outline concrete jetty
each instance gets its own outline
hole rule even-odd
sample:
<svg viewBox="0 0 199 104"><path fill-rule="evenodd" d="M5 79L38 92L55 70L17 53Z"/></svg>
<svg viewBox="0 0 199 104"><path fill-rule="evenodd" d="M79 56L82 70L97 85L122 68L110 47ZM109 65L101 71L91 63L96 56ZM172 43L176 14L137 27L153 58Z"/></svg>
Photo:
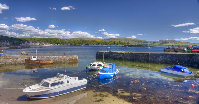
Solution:
<svg viewBox="0 0 199 104"><path fill-rule="evenodd" d="M123 60L129 61L144 62L156 63L167 64L178 64L186 66L194 67L199 68L199 54L197 53L174 53L168 52L170 53L163 52L165 53L157 52L135 52L117 51L98 51L96 54L96 58L99 59L106 59Z"/></svg>
<svg viewBox="0 0 199 104"><path fill-rule="evenodd" d="M78 56L76 55L61 55L59 56L37 56L37 59L40 60L50 60L56 62L54 63L67 62L78 62ZM32 56L24 55L7 55L5 56L1 56L0 59L0 64L23 64L25 63L25 59L27 59L31 57Z"/></svg>

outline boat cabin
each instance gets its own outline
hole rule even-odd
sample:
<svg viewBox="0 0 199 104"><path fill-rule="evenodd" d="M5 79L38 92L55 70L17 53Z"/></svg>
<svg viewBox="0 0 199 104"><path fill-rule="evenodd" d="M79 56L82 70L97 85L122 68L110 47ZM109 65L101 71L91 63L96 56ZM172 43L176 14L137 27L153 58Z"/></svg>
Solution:
<svg viewBox="0 0 199 104"><path fill-rule="evenodd" d="M42 83L41 81L40 86L47 87L53 87L60 86L64 84L74 83L74 82L78 81L78 77L71 77L61 74L57 74L57 76L55 77L42 80Z"/></svg>
<svg viewBox="0 0 199 104"><path fill-rule="evenodd" d="M37 60L37 56L32 56L30 60Z"/></svg>
<svg viewBox="0 0 199 104"><path fill-rule="evenodd" d="M115 72L115 64L109 63L104 63L103 69L99 72L106 73L111 73Z"/></svg>
<svg viewBox="0 0 199 104"><path fill-rule="evenodd" d="M88 66L97 67L103 67L103 63L101 62L94 62L92 63Z"/></svg>

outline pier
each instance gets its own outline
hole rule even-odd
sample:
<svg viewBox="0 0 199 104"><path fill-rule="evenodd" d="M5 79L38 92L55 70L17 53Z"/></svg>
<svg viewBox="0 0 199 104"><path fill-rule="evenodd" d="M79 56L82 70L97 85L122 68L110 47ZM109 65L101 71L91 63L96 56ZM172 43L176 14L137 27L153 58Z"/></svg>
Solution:
<svg viewBox="0 0 199 104"><path fill-rule="evenodd" d="M157 63L164 64L174 64L172 65L179 64L185 66L196 67L194 68L199 68L199 54L195 53L179 53L163 52L165 53L157 52L135 52L117 51L98 51L96 54L96 59L105 59L122 60L128 61L143 62Z"/></svg>
<svg viewBox="0 0 199 104"><path fill-rule="evenodd" d="M67 62L67 63L74 62L78 62L78 56L76 55L59 55L61 56L57 55L59 56L37 56L37 59L40 60L50 60L56 62L54 63ZM24 55L8 55L4 56L1 56L0 59L0 64L23 64L25 63L25 59L28 59L32 56Z"/></svg>

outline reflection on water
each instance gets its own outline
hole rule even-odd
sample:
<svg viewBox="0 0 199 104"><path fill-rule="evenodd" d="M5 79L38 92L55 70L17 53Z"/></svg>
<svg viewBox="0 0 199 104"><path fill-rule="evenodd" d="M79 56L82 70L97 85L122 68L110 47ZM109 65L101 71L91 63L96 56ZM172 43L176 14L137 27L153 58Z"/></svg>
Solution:
<svg viewBox="0 0 199 104"><path fill-rule="evenodd" d="M15 65L11 66L5 65L4 68L0 66L0 101L9 102L11 98L16 98L15 101L19 97L24 95L20 88L38 83L43 79L55 76L58 73L66 74L72 77L76 76L80 78L87 78L88 80L86 91L87 92L91 90L99 92L108 92L118 97L126 100L126 101L143 104L148 103L160 103L158 104L166 103L170 104L187 103L195 103L199 102L199 87L196 83L196 80L184 80L184 78L178 76L174 76L166 74L160 72L160 67L168 65L158 64L129 62L125 61L105 60L107 62L111 62L115 63L120 72L118 74L116 78L105 80L99 80L99 77L96 71L87 72L86 67L90 62L96 61L95 57L96 51L101 50L106 50L106 47L49 47L47 48L42 48L38 49L39 54L58 54L60 55L66 52L66 54L74 54L78 55L79 59L79 63L69 65L65 64L56 65L50 66L37 66ZM111 47L111 49L120 50L124 51L127 50L138 51L142 50L149 51L151 50L159 52L163 48L158 47L154 47L149 49L145 49L144 47L138 47L134 48L130 47ZM31 103L37 103L41 102L46 103L53 103L51 98L46 100L36 101L31 101ZM61 96L53 99L54 102L59 102L59 99L63 98L63 99L71 97L67 95L63 97ZM17 53L21 50L7 50L7 53ZM6 92L10 91L11 92L18 92L18 94L12 95ZM36 50L31 48L32 49L22 49L22 50L29 51ZM37 69L37 73L33 73L33 69ZM194 83L195 87L190 86ZM13 91L15 87L17 90ZM197 69L191 69L192 71ZM2 93L5 92L6 94Z"/></svg>

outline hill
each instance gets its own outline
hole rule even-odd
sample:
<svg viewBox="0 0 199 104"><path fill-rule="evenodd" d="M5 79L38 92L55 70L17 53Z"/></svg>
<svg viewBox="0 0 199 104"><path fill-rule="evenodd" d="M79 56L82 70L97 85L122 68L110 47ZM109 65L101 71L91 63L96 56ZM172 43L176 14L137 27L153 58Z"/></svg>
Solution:
<svg viewBox="0 0 199 104"><path fill-rule="evenodd" d="M24 43L28 41L18 38L16 38L5 36L0 35L0 46L19 46L19 45Z"/></svg>

